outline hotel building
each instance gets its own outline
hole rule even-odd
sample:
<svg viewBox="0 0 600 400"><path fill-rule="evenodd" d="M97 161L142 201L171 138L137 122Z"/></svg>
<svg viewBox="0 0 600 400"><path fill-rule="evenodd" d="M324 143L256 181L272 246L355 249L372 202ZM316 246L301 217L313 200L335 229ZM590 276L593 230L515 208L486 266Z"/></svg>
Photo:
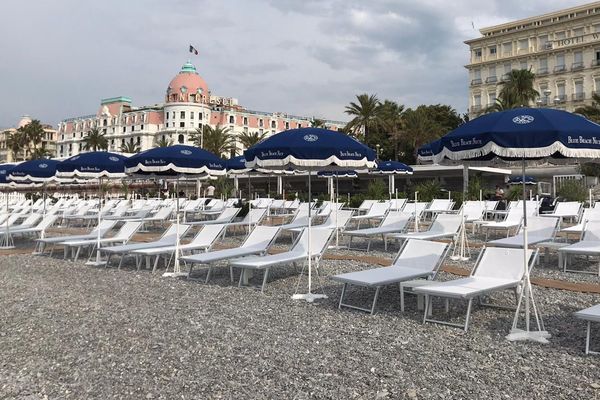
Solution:
<svg viewBox="0 0 600 400"><path fill-rule="evenodd" d="M58 126L57 155L63 157L74 155L83 150L83 140L90 129L97 128L107 136L110 151L119 151L122 145L128 142L138 145L142 151L154 147L157 140L164 139L176 144L190 144L191 134L205 125L229 128L234 137L245 132L271 135L287 129L309 127L313 118L286 114L287 113L253 111L240 106L237 99L213 95L204 79L199 75L195 67L188 61L167 86L163 103L150 106L134 107L130 98L124 96L102 99L97 113L66 119L60 122ZM325 120L325 128L337 130L345 126L345 122ZM236 153L240 155L244 148L240 142L236 140Z"/></svg>
<svg viewBox="0 0 600 400"><path fill-rule="evenodd" d="M535 88L541 94L534 105L542 107L551 107L571 111L585 104L592 104L592 93L600 93L600 1L584 5L512 22L486 28L480 30L482 37L466 41L470 49L470 61L466 67L469 74L469 116L473 118L480 114L486 107L493 105L501 89L501 84L511 70L518 69L531 69L535 74Z"/></svg>

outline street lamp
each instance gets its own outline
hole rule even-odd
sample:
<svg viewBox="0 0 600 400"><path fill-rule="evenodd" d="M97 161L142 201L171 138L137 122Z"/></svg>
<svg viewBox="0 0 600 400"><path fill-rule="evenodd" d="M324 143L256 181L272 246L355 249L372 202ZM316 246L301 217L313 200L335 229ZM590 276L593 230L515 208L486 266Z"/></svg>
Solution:
<svg viewBox="0 0 600 400"><path fill-rule="evenodd" d="M376 144L376 154L378 159L379 159L380 145L381 144Z"/></svg>

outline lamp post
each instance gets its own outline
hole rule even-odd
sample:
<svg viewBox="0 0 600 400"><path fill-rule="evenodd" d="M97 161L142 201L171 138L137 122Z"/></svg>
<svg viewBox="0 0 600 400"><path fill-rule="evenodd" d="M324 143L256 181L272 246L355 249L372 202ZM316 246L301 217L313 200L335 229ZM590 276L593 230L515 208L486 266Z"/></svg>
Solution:
<svg viewBox="0 0 600 400"><path fill-rule="evenodd" d="M380 148L380 144L376 144L376 151L377 159L379 159Z"/></svg>

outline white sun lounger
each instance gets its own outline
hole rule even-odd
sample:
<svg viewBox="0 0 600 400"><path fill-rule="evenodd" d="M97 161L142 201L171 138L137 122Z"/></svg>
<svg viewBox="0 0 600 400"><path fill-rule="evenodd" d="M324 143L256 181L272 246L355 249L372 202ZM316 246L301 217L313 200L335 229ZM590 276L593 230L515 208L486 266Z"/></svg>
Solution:
<svg viewBox="0 0 600 400"><path fill-rule="evenodd" d="M211 225L204 225L202 228L189 243L179 245L178 248L181 254L190 253L197 250L208 251L222 235L226 226L225 224L213 224ZM153 272L156 270L161 256L168 260L170 260L174 254L177 247L173 245L172 245L136 250L131 253L136 256L136 264L139 270L142 257L145 257L147 267L149 267L151 257L155 257L153 268Z"/></svg>
<svg viewBox="0 0 600 400"><path fill-rule="evenodd" d="M453 214L440 214L435 218L428 231L418 232L398 233L386 234L384 237L384 243L386 251L387 249L387 241L391 239L396 241L411 239L432 240L453 237L458 234L458 232L461 226L461 215Z"/></svg>
<svg viewBox="0 0 600 400"><path fill-rule="evenodd" d="M406 241L401 248L395 261L391 266L353 272L332 276L331 279L344 284L340 298L338 308L346 307L363 311L374 313L380 290L385 286L398 284L403 281L421 278L430 278L434 277L442 263L449 248L448 244L444 243L411 239ZM376 289L370 309L344 303L344 296L351 285Z"/></svg>
<svg viewBox="0 0 600 400"><path fill-rule="evenodd" d="M115 235L111 237L104 237L99 240L101 246L119 244L126 244L136 232L140 229L142 222L140 221L126 221ZM73 257L74 261L77 261L80 252L82 248L90 247L93 250L96 246L98 242L98 239L87 239L83 240L68 240L57 243L71 250L71 252L75 251L75 255Z"/></svg>
<svg viewBox="0 0 600 400"><path fill-rule="evenodd" d="M161 236L159 239L151 242L143 242L129 243L121 245L106 247L101 247L99 250L101 254L105 253L107 257L105 267L109 266L111 257L114 255L120 256L118 266L118 270L121 267L124 259L127 255L131 255L135 256L134 251L145 249L152 249L164 246L170 246L175 244L177 239L177 224L172 224ZM180 224L179 227L179 238L184 237L190 228L190 225ZM138 270L140 266L136 258L136 266Z"/></svg>
<svg viewBox="0 0 600 400"><path fill-rule="evenodd" d="M556 217L552 218L548 217L543 218L541 216L537 217L528 217L527 221L528 227L528 244L533 245L544 242L553 240L559 226L560 219ZM494 240L488 242L488 246L498 247L523 248L523 238L522 227L517 235L505 238Z"/></svg>
<svg viewBox="0 0 600 400"><path fill-rule="evenodd" d="M580 219L577 224L566 228L561 229L561 232L577 234L582 234L584 230L587 221L591 221L600 220L600 208L585 208Z"/></svg>
<svg viewBox="0 0 600 400"><path fill-rule="evenodd" d="M208 269L205 281L206 284L210 279L212 271L216 263L221 261L234 259L247 256L255 255L266 254L269 249L274 242L281 229L276 226L256 226L239 247L206 252L189 256L185 256L180 259L189 264L190 266L188 274L188 279L195 279L191 277L194 265L199 264L207 265ZM233 282L232 270L230 267L230 275Z"/></svg>
<svg viewBox="0 0 600 400"><path fill-rule="evenodd" d="M540 214L540 216L545 217L558 217L562 224L562 220L568 218L572 219L576 219L580 216L582 205L582 203L573 201L574 202L558 202L552 212Z"/></svg>
<svg viewBox="0 0 600 400"><path fill-rule="evenodd" d="M262 256L252 256L235 260L231 262L231 267L243 269L240 275L239 287L245 279L245 274L250 270L260 270L264 271L263 280L260 292L264 292L269 272L272 267L301 263L306 263L309 255L308 250L308 229L305 229L289 251L277 254ZM311 251L310 255L314 261L317 273L319 261L326 250L333 233L335 229L327 228L320 229L316 228L311 230Z"/></svg>
<svg viewBox="0 0 600 400"><path fill-rule="evenodd" d="M359 215L352 217L352 220L358 222L358 229L360 226L361 221L369 221L375 219L379 220L383 219L389 210L391 204L387 202L377 202L373 203L371 207L365 215Z"/></svg>
<svg viewBox="0 0 600 400"><path fill-rule="evenodd" d="M558 249L557 250L559 254L559 267L562 266L564 272L574 272L591 273L586 271L570 269L568 268L568 264L573 255L596 256L600 256L600 221L588 221L585 225L585 229L582 236L581 241ZM598 274L600 277L600 264L598 270Z"/></svg>
<svg viewBox="0 0 600 400"><path fill-rule="evenodd" d="M506 215L505 219L502 221L480 221L474 222L486 231L486 235L485 240L487 241L490 230L499 231L506 231L506 236L509 237L511 230L518 230L522 223L523 217L523 212L522 208L512 207Z"/></svg>
<svg viewBox="0 0 600 400"><path fill-rule="evenodd" d="M223 224L230 223L240 211L240 208L225 208L215 219L209 220L203 220L199 221L187 222L191 225L202 225L219 224Z"/></svg>
<svg viewBox="0 0 600 400"><path fill-rule="evenodd" d="M450 211L454 205L454 202L450 199L433 199L427 208L422 212L424 217L430 216L431 218L439 213L444 213Z"/></svg>
<svg viewBox="0 0 600 400"><path fill-rule="evenodd" d="M495 292L511 289L515 291L515 297L517 297L518 288L522 285L525 269L523 264L524 256L523 251L527 251L526 256L529 261L529 270L533 266L537 253L530 249L492 248L484 248L480 254L472 273L469 277L443 282L434 282L430 284L413 288L414 293L425 295L425 307L423 323L430 322L463 328L466 333L468 329L473 299L483 296L487 296ZM431 309L430 305L432 297L439 297L447 299L460 299L468 301L465 322L461 324L433 319L429 315ZM446 301L446 310L449 307Z"/></svg>
<svg viewBox="0 0 600 400"><path fill-rule="evenodd" d="M81 240L94 239L98 237L98 229L100 233L101 238L116 225L117 221L106 220L102 220L99 225L86 234L52 237L41 238L36 240L36 247L33 254L43 254L46 246L47 245L51 244L52 246L50 253L51 257L54 248L57 243L72 240Z"/></svg>
<svg viewBox="0 0 600 400"><path fill-rule="evenodd" d="M329 228L338 229L342 232L349 223L354 212L353 210L339 210L337 211L332 211L328 216L323 223L314 225L311 227L318 228ZM301 232L305 228L301 227L294 228L286 229L296 234ZM337 223L335 222L337 217Z"/></svg>
<svg viewBox="0 0 600 400"><path fill-rule="evenodd" d="M267 216L267 209L251 209L244 217L242 220L238 221L230 222L226 224L226 229L240 227L244 229L249 227L251 230L255 226L260 224Z"/></svg>
<svg viewBox="0 0 600 400"><path fill-rule="evenodd" d="M354 237L367 238L368 242L366 249L367 253L370 249L371 243L374 237L381 235L383 241L385 238L385 234L403 232L407 226L412 217L412 214L403 212L396 212L392 211L384 218L378 227L357 230L345 231L342 234L349 237L348 248L352 248L352 242Z"/></svg>
<svg viewBox="0 0 600 400"><path fill-rule="evenodd" d="M600 304L587 308L574 313L575 317L586 321L587 323L586 339L585 348L585 354L600 354L600 352L591 350L590 342L591 336L591 326L592 322L599 323L600 321Z"/></svg>
<svg viewBox="0 0 600 400"><path fill-rule="evenodd" d="M45 230L54 224L58 218L58 215L54 214L50 214L45 216L36 226L27 228L15 229L10 230L10 234L14 237L16 236L20 236L35 235L39 237L43 237ZM0 236L6 233L0 229Z"/></svg>

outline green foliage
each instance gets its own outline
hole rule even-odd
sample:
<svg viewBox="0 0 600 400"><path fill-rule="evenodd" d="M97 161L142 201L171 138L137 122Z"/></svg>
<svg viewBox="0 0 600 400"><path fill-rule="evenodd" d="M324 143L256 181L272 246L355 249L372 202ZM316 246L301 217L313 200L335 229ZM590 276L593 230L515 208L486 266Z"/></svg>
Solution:
<svg viewBox="0 0 600 400"><path fill-rule="evenodd" d="M535 75L531 70L525 69L515 70L510 72L505 80L501 84L501 90L495 104L485 109L482 113L487 113L501 111L514 108L525 107L529 105L541 95L534 89Z"/></svg>
<svg viewBox="0 0 600 400"><path fill-rule="evenodd" d="M172 145L173 144L172 140L168 139L163 135L162 137L158 139L156 137L154 143L154 147L167 147Z"/></svg>
<svg viewBox="0 0 600 400"><path fill-rule="evenodd" d="M209 182L215 187L215 196L219 198L222 194L226 199L230 196L234 189L234 185L232 180L225 177L219 177L217 180Z"/></svg>
<svg viewBox="0 0 600 400"><path fill-rule="evenodd" d="M569 180L561 183L559 188L557 192L557 195L567 201L577 201L582 202L587 200L588 193L582 181L578 180Z"/></svg>
<svg viewBox="0 0 600 400"><path fill-rule="evenodd" d="M132 142L127 142L123 144L122 144L120 148L120 151L124 153L134 154L135 153L139 153L141 150L140 146Z"/></svg>
<svg viewBox="0 0 600 400"><path fill-rule="evenodd" d="M86 150L91 150L95 151L102 150L108 150L108 141L105 136L105 134L100 132L98 128L94 128L87 132L87 136L83 140L83 148Z"/></svg>
<svg viewBox="0 0 600 400"><path fill-rule="evenodd" d="M586 118L597 123L600 123L600 95L593 91L592 96L592 104L576 108L574 112L580 114ZM593 176L598 176L597 174Z"/></svg>
<svg viewBox="0 0 600 400"><path fill-rule="evenodd" d="M233 135L228 127L222 127L218 125L214 128L209 125L203 125L203 127L190 135L192 141L196 147L200 147L215 154L220 157L224 155L229 157L231 151L235 150L235 141Z"/></svg>
<svg viewBox="0 0 600 400"><path fill-rule="evenodd" d="M480 196L480 189L482 192L482 197L485 198L489 194L493 192L492 190L485 188L481 177L480 175L476 175L469 178L468 190L466 200L479 200Z"/></svg>
<svg viewBox="0 0 600 400"><path fill-rule="evenodd" d="M350 197L350 201L348 206L351 208L358 208L362 203L362 202L368 198L369 197L364 194L355 194Z"/></svg>
<svg viewBox="0 0 600 400"><path fill-rule="evenodd" d="M257 144L266 138L267 133L251 132L244 132L238 135L238 139L245 149L247 149Z"/></svg>
<svg viewBox="0 0 600 400"><path fill-rule="evenodd" d="M442 190L441 186L439 182L435 180L429 180L420 183L414 186L412 192L412 196L414 199L414 191L418 192L418 201L424 201L428 202L436 198L442 198Z"/></svg>
<svg viewBox="0 0 600 400"><path fill-rule="evenodd" d="M505 196L504 196L507 201L516 201L522 199L522 186L520 185L512 185L508 191L505 191Z"/></svg>
<svg viewBox="0 0 600 400"><path fill-rule="evenodd" d="M600 166L599 164L591 163L580 164L579 170L581 174L588 176L600 177Z"/></svg>
<svg viewBox="0 0 600 400"><path fill-rule="evenodd" d="M385 184L382 179L373 179L369 184L367 189L366 198L374 200L384 200L388 199L389 195L387 186Z"/></svg>

